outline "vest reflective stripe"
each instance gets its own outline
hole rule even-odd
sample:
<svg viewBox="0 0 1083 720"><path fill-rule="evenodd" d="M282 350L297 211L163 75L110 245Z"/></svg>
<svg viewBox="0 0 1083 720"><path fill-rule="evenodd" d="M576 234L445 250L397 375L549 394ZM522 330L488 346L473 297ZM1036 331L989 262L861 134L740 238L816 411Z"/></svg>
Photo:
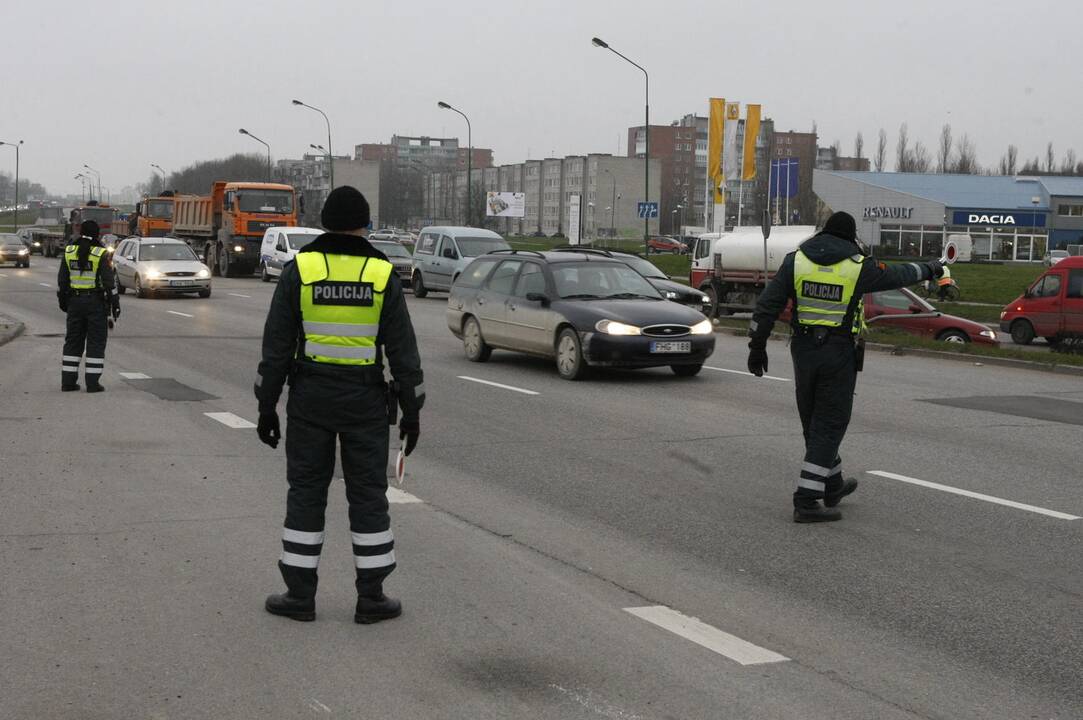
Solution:
<svg viewBox="0 0 1083 720"><path fill-rule="evenodd" d="M336 365L373 365L377 356L377 339L385 289L393 269L392 264L382 259L348 255L332 255L314 252L301 252L295 258L302 284L300 302L305 340L304 357L317 362Z"/></svg>
<svg viewBox="0 0 1083 720"><path fill-rule="evenodd" d="M794 277L797 319L800 325L831 327L836 328L841 326L851 306L863 263L851 257L829 266L822 266L813 262L802 252L797 251L794 261ZM859 299L854 308L854 333L858 332L864 327L863 304ZM806 290L819 294L837 295L837 299L827 299L805 295Z"/></svg>
<svg viewBox="0 0 1083 720"><path fill-rule="evenodd" d="M100 246L90 248L88 259L91 268L84 270L79 270L77 265L78 249L77 245L70 245L65 248L64 255L64 260L69 269L71 288L75 290L94 290L97 286L97 275L101 258L106 250Z"/></svg>

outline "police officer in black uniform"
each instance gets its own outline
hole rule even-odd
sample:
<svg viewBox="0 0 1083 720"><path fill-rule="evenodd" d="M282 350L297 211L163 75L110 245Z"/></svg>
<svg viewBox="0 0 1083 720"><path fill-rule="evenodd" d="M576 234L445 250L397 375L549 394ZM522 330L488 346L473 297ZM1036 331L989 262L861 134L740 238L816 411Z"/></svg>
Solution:
<svg viewBox="0 0 1083 720"><path fill-rule="evenodd" d="M63 350L61 391L76 391L80 389L77 382L80 363L85 350L86 355L84 375L88 394L105 390L100 381L104 368L104 358L108 332L108 312L116 319L120 314L119 298L107 252L99 243L99 227L94 220L81 222L78 238L65 248L64 256L59 268L57 293L60 309L67 313L67 329Z"/></svg>
<svg viewBox="0 0 1083 720"><path fill-rule="evenodd" d="M858 487L856 478L843 478L838 451L850 420L857 373L862 362L863 343L858 336L864 326L861 298L866 293L895 289L940 276L944 266L938 261L887 266L870 257L857 243L855 219L843 212L832 214L822 231L786 256L779 270L759 298L750 327L748 371L760 377L768 370L766 343L777 318L791 300L794 304L791 347L795 376L797 403L804 433L806 452L793 498L795 523L834 521L842 518L837 504Z"/></svg>
<svg viewBox="0 0 1083 720"><path fill-rule="evenodd" d="M354 621L367 624L399 616L402 603L383 594L383 581L396 567L386 492L389 448L389 426L401 405L400 437L406 455L413 451L419 436L419 413L424 402L423 376L415 336L401 285L391 263L364 238L370 220L368 203L358 190L344 185L330 192L320 218L327 231L299 251L294 261L284 266L266 320L261 361L255 391L259 404L258 437L273 448L277 446L280 434L276 405L285 382L289 382L286 436L288 494L279 567L288 592L267 597L266 611L298 620L314 620L318 565L323 542L327 493L334 473L336 440L340 448L348 502L358 598ZM389 385L384 379L383 358L387 357L393 382Z"/></svg>

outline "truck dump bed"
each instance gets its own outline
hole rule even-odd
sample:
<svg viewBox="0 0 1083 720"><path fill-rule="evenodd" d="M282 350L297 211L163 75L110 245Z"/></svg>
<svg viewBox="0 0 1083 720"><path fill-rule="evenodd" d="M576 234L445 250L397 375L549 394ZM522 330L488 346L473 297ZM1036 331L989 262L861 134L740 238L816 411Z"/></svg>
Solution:
<svg viewBox="0 0 1083 720"><path fill-rule="evenodd" d="M212 236L214 229L212 202L212 196L176 195L174 201L173 232L179 236Z"/></svg>

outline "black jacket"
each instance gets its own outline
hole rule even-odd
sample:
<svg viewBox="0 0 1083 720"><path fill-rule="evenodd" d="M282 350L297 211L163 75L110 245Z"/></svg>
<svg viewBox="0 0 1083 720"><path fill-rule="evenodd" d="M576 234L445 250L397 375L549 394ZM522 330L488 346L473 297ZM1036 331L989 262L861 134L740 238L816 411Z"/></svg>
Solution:
<svg viewBox="0 0 1083 720"><path fill-rule="evenodd" d="M283 267L265 323L262 345L262 359L259 365L255 391L261 413L274 411L290 371L297 365L317 365L320 373L333 373L348 382L352 376L359 382L370 380L374 372L382 375L382 361L386 354L392 376L400 385L400 403L405 417L416 416L424 402L423 374L416 339L400 282L395 273L391 275L384 293L375 365L369 368L346 366L341 367L315 363L303 357L301 349L303 335L300 302L301 279L295 263L290 261ZM388 259L362 237L326 232L298 251L349 255Z"/></svg>
<svg viewBox="0 0 1083 720"><path fill-rule="evenodd" d="M97 279L97 288L102 291L104 299L115 308L119 308L119 298L117 294L111 259L108 253L104 253L99 259ZM62 256L59 265L57 284L57 293L58 299L63 304L72 293L70 269L67 264L66 259ZM92 248L101 245L92 243Z"/></svg>
<svg viewBox="0 0 1083 720"><path fill-rule="evenodd" d="M850 257L862 263L855 294L857 298L867 293L899 288L932 278L932 270L925 263L910 263L886 265L871 257L862 257L857 244L823 232L803 242L799 249L813 262L822 265L832 265ZM797 299L794 283L794 258L796 253L790 253L784 259L778 271L759 297L749 329L753 344L766 342L778 317L785 308L788 301ZM852 319L848 315L842 326L848 327ZM795 311L792 322L796 324L797 320Z"/></svg>

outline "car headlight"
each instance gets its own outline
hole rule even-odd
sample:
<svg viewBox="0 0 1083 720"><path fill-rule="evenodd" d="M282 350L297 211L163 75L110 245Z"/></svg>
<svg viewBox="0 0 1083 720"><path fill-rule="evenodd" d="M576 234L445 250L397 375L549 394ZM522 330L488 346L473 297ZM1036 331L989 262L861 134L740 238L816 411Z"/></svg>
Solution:
<svg viewBox="0 0 1083 720"><path fill-rule="evenodd" d="M713 332L713 328L710 320L704 318L704 320L691 327L690 332L694 335L705 335Z"/></svg>
<svg viewBox="0 0 1083 720"><path fill-rule="evenodd" d="M156 270L150 269L145 272L145 277L149 279L157 279L162 277L162 273Z"/></svg>
<svg viewBox="0 0 1083 720"><path fill-rule="evenodd" d="M244 251L244 247L241 245L236 245L233 247L233 251L239 253Z"/></svg>
<svg viewBox="0 0 1083 720"><path fill-rule="evenodd" d="M34 241L33 244L34 247L41 247L41 242L39 241Z"/></svg>
<svg viewBox="0 0 1083 720"><path fill-rule="evenodd" d="M705 295L701 296L701 303L706 304L707 304L711 303L711 299L708 295Z"/></svg>
<svg viewBox="0 0 1083 720"><path fill-rule="evenodd" d="M996 332L990 329L987 329L980 332L979 334L984 337L996 340Z"/></svg>
<svg viewBox="0 0 1083 720"><path fill-rule="evenodd" d="M666 299L671 300L677 299L679 294L673 291L666 291L665 294Z"/></svg>
<svg viewBox="0 0 1083 720"><path fill-rule="evenodd" d="M28 250L24 248L18 251L18 255L23 256L28 254Z"/></svg>
<svg viewBox="0 0 1083 720"><path fill-rule="evenodd" d="M604 319L596 322L595 329L599 332L611 335L630 336L634 336L641 335L641 329L638 327L615 321Z"/></svg>
<svg viewBox="0 0 1083 720"><path fill-rule="evenodd" d="M201 279L205 279L210 278L211 274L208 268L204 267L198 271L196 277Z"/></svg>

